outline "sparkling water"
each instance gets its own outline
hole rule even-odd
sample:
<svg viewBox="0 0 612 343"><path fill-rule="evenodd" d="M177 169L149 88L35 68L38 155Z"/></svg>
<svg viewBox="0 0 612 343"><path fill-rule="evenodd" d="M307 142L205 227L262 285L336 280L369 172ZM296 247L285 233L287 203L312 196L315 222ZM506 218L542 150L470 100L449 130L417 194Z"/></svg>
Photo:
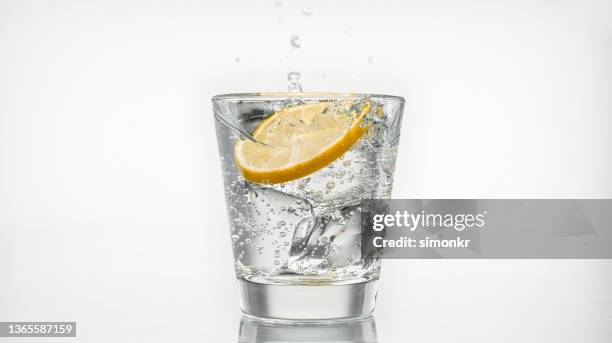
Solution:
<svg viewBox="0 0 612 343"><path fill-rule="evenodd" d="M364 199L390 198L399 131L399 120L402 113L383 101L362 98L355 100L355 106L362 106L368 101L372 106L364 121L372 125L366 134L343 155L322 169L299 179L280 184L259 184L245 180L235 164L233 154L236 141L240 139L254 139L249 134L264 119L276 111L285 107L334 99L303 100L298 97L293 99L272 99L255 103L244 102L226 103L215 107L215 111L231 231L231 238L238 278L258 283L275 285L350 284L378 279L380 260L361 255L361 243L360 202ZM299 84L299 76L292 80ZM400 115L386 115L399 112Z"/></svg>

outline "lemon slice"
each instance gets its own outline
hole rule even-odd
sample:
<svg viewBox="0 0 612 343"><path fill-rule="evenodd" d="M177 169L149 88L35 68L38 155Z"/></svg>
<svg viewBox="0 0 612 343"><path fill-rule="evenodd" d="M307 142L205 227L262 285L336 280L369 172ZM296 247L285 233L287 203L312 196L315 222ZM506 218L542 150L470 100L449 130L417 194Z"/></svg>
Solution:
<svg viewBox="0 0 612 343"><path fill-rule="evenodd" d="M240 140L235 147L235 160L245 179L253 182L271 184L283 183L301 178L314 172L326 166L343 155L347 151L368 131L370 125L366 125L363 120L371 107L371 103L366 99L358 103L348 100L337 102L326 102L298 105L278 111L259 124L252 134L257 142L246 140Z"/></svg>

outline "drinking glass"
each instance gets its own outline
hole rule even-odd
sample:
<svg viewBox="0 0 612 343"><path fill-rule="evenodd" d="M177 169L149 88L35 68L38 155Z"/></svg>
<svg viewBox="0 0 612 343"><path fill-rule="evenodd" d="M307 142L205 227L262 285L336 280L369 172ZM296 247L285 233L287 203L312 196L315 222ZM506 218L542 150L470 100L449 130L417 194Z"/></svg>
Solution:
<svg viewBox="0 0 612 343"><path fill-rule="evenodd" d="M218 95L212 98L230 227L235 269L238 285L241 310L246 316L271 320L316 321L343 320L368 316L374 309L381 260L375 255L363 256L361 249L361 200L390 198L404 102L403 98L389 95L320 93L250 93Z"/></svg>

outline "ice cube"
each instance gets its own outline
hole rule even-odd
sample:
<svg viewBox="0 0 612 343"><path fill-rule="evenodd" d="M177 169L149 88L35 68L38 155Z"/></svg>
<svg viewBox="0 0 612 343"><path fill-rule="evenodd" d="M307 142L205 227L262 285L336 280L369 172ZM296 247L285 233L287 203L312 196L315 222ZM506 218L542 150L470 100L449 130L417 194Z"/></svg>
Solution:
<svg viewBox="0 0 612 343"><path fill-rule="evenodd" d="M331 265L336 268L348 266L360 260L361 255L360 246L361 231L358 207L348 207L337 211L333 215L322 218L307 218L298 225L294 233L288 261L287 269L295 273L304 275L315 274L327 274Z"/></svg>
<svg viewBox="0 0 612 343"><path fill-rule="evenodd" d="M293 233L300 222L311 217L312 210L309 203L293 196L282 193L270 188L251 186L247 196L248 197L247 216L250 220L248 230L245 234L251 242L238 247L242 251L236 256L242 255L241 262L253 270L268 273L279 273L287 264Z"/></svg>

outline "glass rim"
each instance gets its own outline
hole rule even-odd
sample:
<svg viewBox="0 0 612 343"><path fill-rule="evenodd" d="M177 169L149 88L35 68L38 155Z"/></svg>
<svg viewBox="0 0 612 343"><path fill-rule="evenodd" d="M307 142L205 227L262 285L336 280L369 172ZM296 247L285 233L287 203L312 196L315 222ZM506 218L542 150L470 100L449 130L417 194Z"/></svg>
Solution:
<svg viewBox="0 0 612 343"><path fill-rule="evenodd" d="M282 100L290 98L295 98L308 101L309 100L336 100L347 99L370 98L381 101L394 101L404 103L405 99L400 96L379 94L357 93L323 92L260 92L258 93L231 93L215 95L210 100L214 102L222 102L243 101L250 102L259 101Z"/></svg>

